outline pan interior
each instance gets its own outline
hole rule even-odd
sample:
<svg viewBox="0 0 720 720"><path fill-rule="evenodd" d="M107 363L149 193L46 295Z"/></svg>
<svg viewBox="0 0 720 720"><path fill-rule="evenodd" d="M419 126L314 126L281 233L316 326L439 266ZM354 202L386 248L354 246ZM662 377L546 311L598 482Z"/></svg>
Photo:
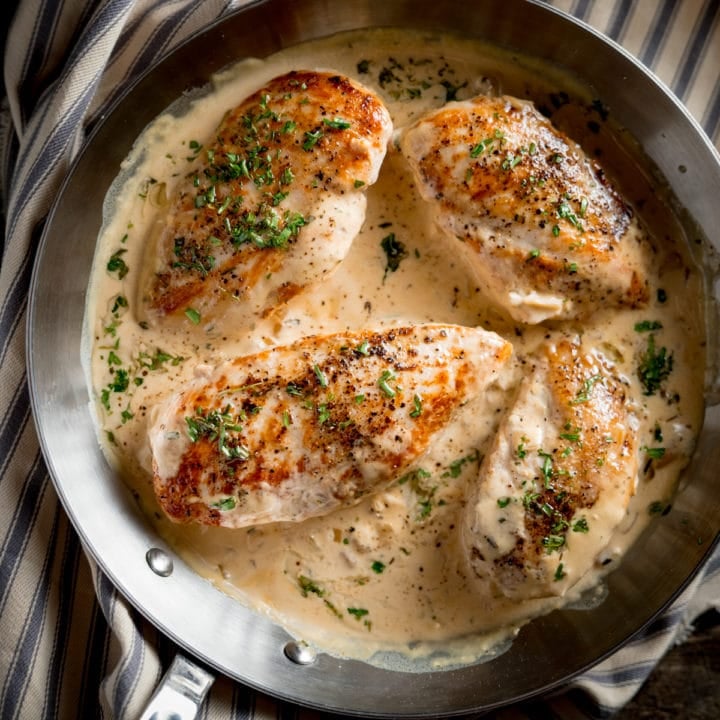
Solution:
<svg viewBox="0 0 720 720"><path fill-rule="evenodd" d="M331 13L318 22L327 5L311 2L294 4L267 3L233 16L185 46L132 89L91 140L74 168L48 223L35 272L30 320L29 356L33 403L45 455L60 495L86 546L128 598L181 645L227 674L256 687L299 702L349 713L435 716L491 707L550 688L601 658L645 624L678 592L708 551L717 530L718 502L711 490L717 450L717 412L709 408L697 453L669 516L638 541L618 572L608 578L608 598L597 608L580 611L568 609L537 620L522 632L509 651L491 663L445 672L406 676L401 683L397 674L362 663L322 655L314 665L301 667L288 663L281 650L289 637L272 623L246 610L206 583L181 561L169 577L154 575L143 561L149 548L166 545L138 511L135 499L109 468L97 444L84 376L79 361L86 286L101 217L102 199L120 163L142 127L190 84L198 84L232 59L245 55L263 56L281 47L351 25L416 25L408 4L372 11L363 3L352 4L346 14ZM664 109L688 142L690 182L701 182L695 175L718 179L718 165L687 117L635 65L597 37L544 8L523 3L523 23L516 22L520 4L507 3L472 11L451 3L439 3L445 11L443 27L487 37L491 24L503 44L547 57L523 28L534 19L554 32L573 37L589 56L617 66ZM626 126L623 109L632 105L629 89L612 92L605 73L590 63L587 78L609 107L618 109L618 122ZM687 209L701 227L709 228L717 211L697 201ZM673 158L655 154L649 173L660 171L671 179ZM177 69L188 67L187 57L203 57L202 77L189 77ZM653 151L652 128L636 127L633 131L649 152ZM546 638L564 636L571 640L555 650ZM57 274L57 268L66 266L71 257L74 271ZM248 27L273 29L249 34ZM533 660L541 656L547 659L540 666ZM188 608L205 608L200 616ZM666 548L675 548L671 563ZM188 628L187 616L197 620Z"/></svg>

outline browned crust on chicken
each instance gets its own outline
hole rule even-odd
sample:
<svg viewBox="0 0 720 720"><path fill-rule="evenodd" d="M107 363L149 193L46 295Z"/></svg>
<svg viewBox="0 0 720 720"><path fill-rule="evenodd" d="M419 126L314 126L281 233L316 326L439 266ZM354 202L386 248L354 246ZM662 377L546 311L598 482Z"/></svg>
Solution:
<svg viewBox="0 0 720 720"><path fill-rule="evenodd" d="M154 487L161 506L171 519L237 527L260 522L302 519L353 503L395 479L426 451L437 433L448 424L456 410L494 380L511 353L511 346L493 333L454 326L430 325L305 338L288 347L280 347L223 364L211 376L166 403L150 432L155 468Z"/></svg>
<svg viewBox="0 0 720 720"><path fill-rule="evenodd" d="M144 306L151 320L183 312L197 299L205 310L225 301L242 301L263 280L278 272L292 246L312 240L313 234L327 235L327 225L334 226L335 221L316 222L319 206L331 196L356 195L375 180L392 126L386 109L373 93L340 74L295 70L274 79L225 115L210 144L198 150L198 162L175 193L156 247L155 270L143 291ZM304 286L300 283L283 282L272 302L285 303ZM308 263L316 259L317 248L308 251Z"/></svg>
<svg viewBox="0 0 720 720"><path fill-rule="evenodd" d="M632 213L609 182L597 163L587 158L581 148L556 128L529 103L506 97L479 97L459 103L452 103L425 116L404 132L399 145L416 173L420 194L438 208L437 224L451 236L465 242L470 261L493 294L517 320L533 321L507 299L508 288L521 294L534 292L558 297L566 307L547 311L545 317L572 317L593 310L598 302L635 307L647 303L649 293L645 268L637 234L629 233Z"/></svg>
<svg viewBox="0 0 720 720"><path fill-rule="evenodd" d="M638 440L630 405L629 386L617 377L601 355L583 351L579 344L565 339L544 347L532 373L521 387L517 401L500 427L493 446L482 465L476 487L472 490L465 534L471 565L479 577L490 580L503 594L527 597L562 594L589 569L623 515L635 488L638 464ZM473 515L482 502L487 502L497 526L480 527ZM584 545L590 541L591 552L573 552L581 534Z"/></svg>

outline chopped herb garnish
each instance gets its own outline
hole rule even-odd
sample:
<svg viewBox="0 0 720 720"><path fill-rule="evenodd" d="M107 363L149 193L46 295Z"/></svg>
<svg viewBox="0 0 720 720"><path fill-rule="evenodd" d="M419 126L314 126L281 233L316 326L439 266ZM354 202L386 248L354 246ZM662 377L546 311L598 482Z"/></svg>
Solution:
<svg viewBox="0 0 720 720"><path fill-rule="evenodd" d="M415 418L419 417L422 413L422 409L423 410L421 397L416 393L413 398L413 408L410 412L410 417Z"/></svg>
<svg viewBox="0 0 720 720"><path fill-rule="evenodd" d="M451 462L447 470L442 475L442 477L448 477L455 478L459 477L465 465L472 462L479 462L480 456L477 451L466 456L457 459Z"/></svg>
<svg viewBox="0 0 720 720"><path fill-rule="evenodd" d="M502 163L501 166L502 169L508 171L514 169L522 160L522 155L515 155L509 154Z"/></svg>
<svg viewBox="0 0 720 720"><path fill-rule="evenodd" d="M377 560L372 563L371 568L376 574L381 574L387 566L382 562Z"/></svg>
<svg viewBox="0 0 720 720"><path fill-rule="evenodd" d="M306 576L302 575L298 575L298 581L303 597L307 597L311 592L319 597L323 597L325 595L325 591L317 583Z"/></svg>
<svg viewBox="0 0 720 720"><path fill-rule="evenodd" d="M234 509L236 506L236 501L234 497L228 497L218 502L212 503L211 506L220 510L225 511Z"/></svg>
<svg viewBox="0 0 720 720"><path fill-rule="evenodd" d="M355 350L359 355L365 356L369 356L369 340L364 340L361 344L356 347Z"/></svg>
<svg viewBox="0 0 720 720"><path fill-rule="evenodd" d="M178 365L185 359L181 356L173 356L165 352L159 348L157 348L154 355L144 352L139 352L137 361L140 366L149 370L154 371L161 369L166 363L170 363L173 367Z"/></svg>
<svg viewBox="0 0 720 720"><path fill-rule="evenodd" d="M359 621L363 617L369 614L369 612L367 609L363 608L348 607L347 612L352 615Z"/></svg>
<svg viewBox="0 0 720 720"><path fill-rule="evenodd" d="M653 321L645 320L646 321L639 322L634 325L634 330L639 333L653 331L657 330L662 329L663 326L661 322L657 321Z"/></svg>
<svg viewBox="0 0 720 720"><path fill-rule="evenodd" d="M407 250L404 244L397 240L394 233L391 233L381 240L381 246L386 256L385 278L389 272L395 272L399 267L400 263L407 255Z"/></svg>
<svg viewBox="0 0 720 720"><path fill-rule="evenodd" d="M667 353L667 349L664 347L657 349L655 343L655 336L651 333L648 338L648 342L647 349L641 354L640 361L638 368L638 376L643 386L645 396L651 396L657 393L660 389L662 384L668 377L672 371L673 367L673 355Z"/></svg>
<svg viewBox="0 0 720 720"><path fill-rule="evenodd" d="M581 437L580 430L578 427L574 428L568 423L565 427L566 432L560 433L560 437L571 442L579 442Z"/></svg>
<svg viewBox="0 0 720 720"><path fill-rule="evenodd" d="M355 179L354 182L354 188L356 188L357 189L362 187L366 184L365 181L359 180L360 179Z"/></svg>
<svg viewBox="0 0 720 720"><path fill-rule="evenodd" d="M643 446L641 449L646 453L649 458L654 459L660 459L664 456L666 451L664 447L651 447Z"/></svg>
<svg viewBox="0 0 720 720"><path fill-rule="evenodd" d="M580 533L589 533L589 527L586 518L579 518L574 524L573 522L572 528L573 532Z"/></svg>
<svg viewBox="0 0 720 720"><path fill-rule="evenodd" d="M184 313L186 316L193 324L198 325L201 321L201 314L196 309L192 308L187 308Z"/></svg>
<svg viewBox="0 0 720 720"><path fill-rule="evenodd" d="M595 374L583 381L581 388L578 390L574 399L570 401L571 405L579 404L587 402L594 387L598 382L602 381L602 376L599 374Z"/></svg>
<svg viewBox="0 0 720 720"><path fill-rule="evenodd" d="M566 577L566 574L563 568L565 568L564 567L563 563L559 563L554 575L554 580L556 581L560 581Z"/></svg>
<svg viewBox="0 0 720 720"><path fill-rule="evenodd" d="M550 487L553 475L553 462L552 455L541 450L537 452L543 460L541 467L541 471L545 487L548 488Z"/></svg>
<svg viewBox="0 0 720 720"><path fill-rule="evenodd" d="M497 499L497 504L499 508L504 508L508 506L511 501L511 497L502 497Z"/></svg>
<svg viewBox="0 0 720 720"><path fill-rule="evenodd" d="M330 410L326 404L320 404L317 409L318 411L318 420L321 425L325 423L330 419L331 415Z"/></svg>
<svg viewBox="0 0 720 720"><path fill-rule="evenodd" d="M126 276L129 271L129 269L122 257L123 254L127 252L127 249L121 248L113 253L107 263L106 267L107 271L111 273L116 272L119 280L121 280Z"/></svg>
<svg viewBox="0 0 720 720"><path fill-rule="evenodd" d="M114 300L111 310L112 315L117 315L121 309L128 308L128 302L126 298L122 295L117 295Z"/></svg>
<svg viewBox="0 0 720 720"><path fill-rule="evenodd" d="M422 468L418 468L407 473L398 479L398 484L402 485L409 482L411 489L417 496L417 503L419 510L417 519L422 520L426 518L432 513L433 501L437 488L435 485L431 486L423 482L431 477L431 473ZM444 501L440 501L438 505L444 504Z"/></svg>
<svg viewBox="0 0 720 720"><path fill-rule="evenodd" d="M248 449L240 443L238 439L229 437L229 433L238 433L242 431L242 427L239 423L240 417L231 415L231 409L229 405L221 410L204 410L200 407L196 408L195 415L185 418L188 436L192 442L197 442L204 437L211 442L217 441L219 450L229 459L247 460L250 455Z"/></svg>
<svg viewBox="0 0 720 720"><path fill-rule="evenodd" d="M556 209L556 213L558 218L566 220L579 232L583 232L583 226L577 216L572 210L569 204L563 201L559 203Z"/></svg>
<svg viewBox="0 0 720 720"><path fill-rule="evenodd" d="M322 130L318 130L312 131L306 131L304 134L303 150L310 151L318 142L323 136Z"/></svg>
<svg viewBox="0 0 720 720"><path fill-rule="evenodd" d="M319 385L323 388L328 388L328 381L327 377L318 364L313 364L313 371L318 381Z"/></svg>
<svg viewBox="0 0 720 720"><path fill-rule="evenodd" d="M291 382L287 384L286 389L287 394L296 397L303 397L304 393L301 387Z"/></svg>
<svg viewBox="0 0 720 720"><path fill-rule="evenodd" d="M290 240L298 235L301 228L309 223L312 218L307 218L296 212L286 211L282 217L273 207L264 204L255 212L245 212L238 223L233 226L228 217L225 221L225 228L231 235L231 242L236 248L245 243L253 243L260 248L283 248L287 246Z"/></svg>
<svg viewBox="0 0 720 720"><path fill-rule="evenodd" d="M542 538L542 544L545 548L548 553L550 553L561 548L565 545L565 537L561 535L556 535L552 534Z"/></svg>
<svg viewBox="0 0 720 720"><path fill-rule="evenodd" d="M350 122L341 118L329 119L323 119L323 124L332 129L342 130L350 128L351 124Z"/></svg>
<svg viewBox="0 0 720 720"><path fill-rule="evenodd" d="M377 382L378 386L385 396L389 398L394 398L397 394L397 389L390 386L389 382L396 379L396 376L392 370L384 370Z"/></svg>

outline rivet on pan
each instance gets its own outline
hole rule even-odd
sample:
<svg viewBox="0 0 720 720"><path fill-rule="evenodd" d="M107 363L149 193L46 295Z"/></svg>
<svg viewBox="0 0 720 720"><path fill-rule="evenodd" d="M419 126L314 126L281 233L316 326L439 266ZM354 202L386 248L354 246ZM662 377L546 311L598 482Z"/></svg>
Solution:
<svg viewBox="0 0 720 720"><path fill-rule="evenodd" d="M166 552L159 548L153 547L148 550L146 554L146 561L153 572L162 577L168 577L173 571L173 562L171 558Z"/></svg>
<svg viewBox="0 0 720 720"><path fill-rule="evenodd" d="M317 658L316 651L306 643L302 641L289 641L284 648L284 652L287 658L293 662L300 665L307 665L313 663Z"/></svg>

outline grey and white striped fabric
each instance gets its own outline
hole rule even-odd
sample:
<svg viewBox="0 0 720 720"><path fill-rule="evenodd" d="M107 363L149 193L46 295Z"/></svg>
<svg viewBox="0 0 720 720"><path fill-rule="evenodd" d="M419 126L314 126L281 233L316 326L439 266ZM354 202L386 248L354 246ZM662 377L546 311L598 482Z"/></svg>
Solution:
<svg viewBox="0 0 720 720"><path fill-rule="evenodd" d="M198 29L245 4L243 0L21 0L8 39L5 61L6 96L0 109L0 187L5 228L0 280L0 716L3 720L53 718L99 718L125 720L138 717L175 649L122 600L104 575L90 564L54 493L41 456L30 412L25 367L25 321L31 268L44 217L86 134L127 84ZM553 4L608 34L655 71L688 107L716 145L720 148L720 0L557 0ZM716 552L701 574L670 609L638 639L552 697L497 712L496 718L605 718L631 698L668 647L686 634L694 618L707 608L720 606L720 552ZM214 720L231 718L320 717L315 713L278 702L222 678L213 686L202 716Z"/></svg>

